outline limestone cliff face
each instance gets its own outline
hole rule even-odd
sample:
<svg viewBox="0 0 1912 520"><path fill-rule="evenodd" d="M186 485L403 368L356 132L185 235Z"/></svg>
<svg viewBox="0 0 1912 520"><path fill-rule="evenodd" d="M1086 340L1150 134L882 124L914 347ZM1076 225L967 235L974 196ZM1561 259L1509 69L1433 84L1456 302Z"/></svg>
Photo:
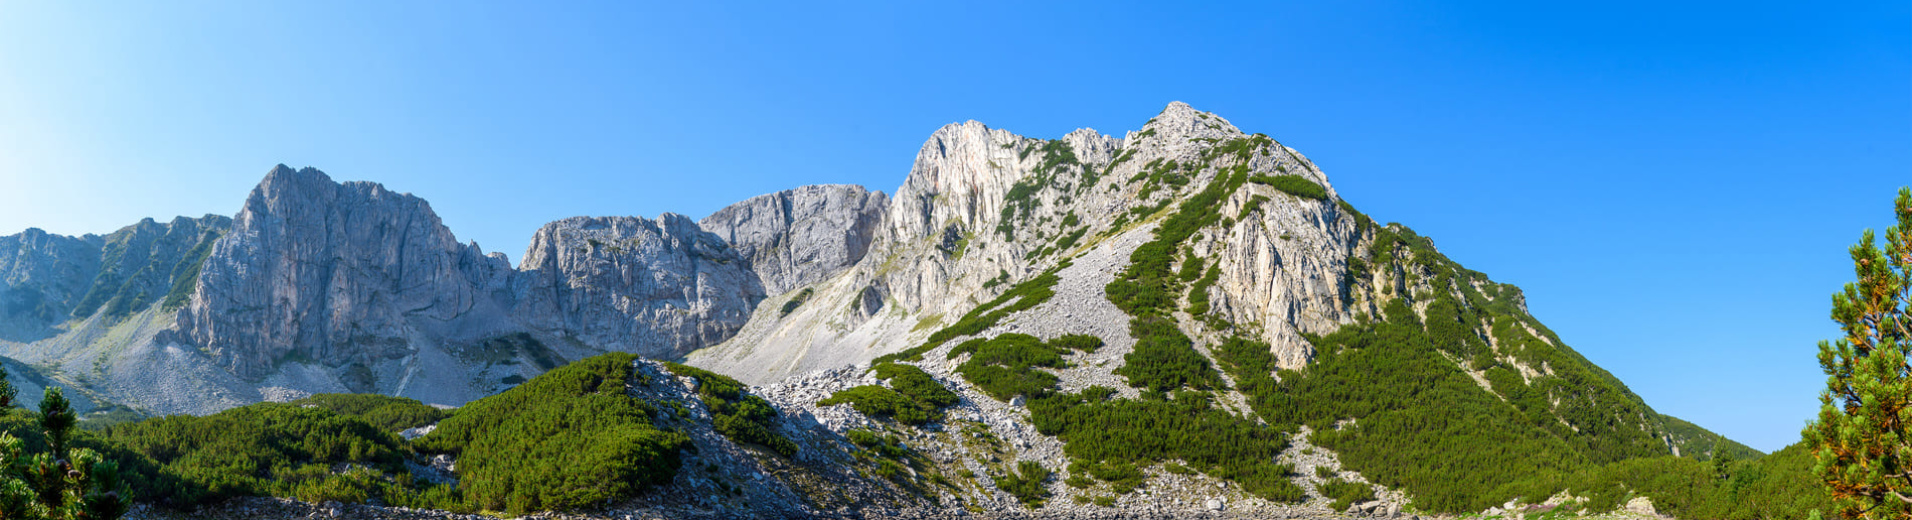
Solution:
<svg viewBox="0 0 1912 520"><path fill-rule="evenodd" d="M865 256L888 208L889 199L881 192L873 192L857 185L813 185L751 198L724 208L699 221L699 226L728 243L747 259L751 270L759 277L766 294L779 294L825 280L854 265Z"/></svg>
<svg viewBox="0 0 1912 520"><path fill-rule="evenodd" d="M1366 237L1354 217L1332 199L1320 200L1295 196L1264 184L1250 183L1225 201L1222 213L1239 217L1233 226L1205 230L1192 242L1191 251L1217 269L1217 281L1208 291L1215 318L1253 329L1271 346L1282 368L1298 369L1313 359L1314 349L1300 334L1327 334L1354 320L1354 295L1347 278L1349 258L1364 250ZM1293 150L1278 146L1273 157L1261 157L1250 163L1250 170L1303 176L1334 195L1323 174Z"/></svg>
<svg viewBox="0 0 1912 520"><path fill-rule="evenodd" d="M478 327L482 317L503 316L490 297L504 264L456 241L424 200L365 182L336 183L315 168L295 170L282 166L275 168L251 194L226 235L215 243L201 271L195 295L176 319L180 338L210 351L225 368L246 379L262 378L287 357L312 360L327 366L368 365L410 354L409 337L418 332Z"/></svg>
<svg viewBox="0 0 1912 520"><path fill-rule="evenodd" d="M538 231L524 257L522 291L516 315L532 330L570 338L592 347L636 353L648 357L670 359L729 338L748 318L751 310L764 296L763 287L749 270L747 259L717 236L704 231L687 217L668 213L656 220L637 217L577 217L550 223Z"/></svg>
<svg viewBox="0 0 1912 520"><path fill-rule="evenodd" d="M57 333L55 326L67 320L71 310L85 294L92 279L99 272L102 238L96 235L73 237L51 234L35 227L18 234L0 237L0 340L28 342L46 338Z"/></svg>
<svg viewBox="0 0 1912 520"><path fill-rule="evenodd" d="M762 311L736 338L717 348L694 355L690 361L758 383L855 362L914 346L921 338L1016 284L1081 253L1097 242L1151 220L1215 182L1220 172L1239 168L1252 176L1298 175L1323 187L1325 200L1295 197L1265 184L1249 183L1222 198L1229 224L1202 230L1190 247L1220 271L1210 291L1219 318L1253 327L1274 346L1284 366L1298 367L1313 356L1300 332L1326 333L1352 320L1345 276L1347 258L1363 240L1323 173L1304 157L1266 137L1246 135L1224 119L1178 102L1119 139L1083 128L1053 141L1029 138L974 122L948 125L934 132L922 146L864 260L824 285L804 303L793 313ZM1242 155L1229 151L1249 148L1256 153Z"/></svg>

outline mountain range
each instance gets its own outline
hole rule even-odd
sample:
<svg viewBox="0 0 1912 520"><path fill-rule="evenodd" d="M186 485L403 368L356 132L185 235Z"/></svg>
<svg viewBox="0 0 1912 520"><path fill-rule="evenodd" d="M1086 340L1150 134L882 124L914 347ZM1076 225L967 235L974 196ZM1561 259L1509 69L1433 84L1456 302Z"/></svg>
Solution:
<svg viewBox="0 0 1912 520"><path fill-rule="evenodd" d="M273 167L234 215L140 222L106 235L60 236L33 229L0 238L0 346L18 382L68 387L82 409L128 408L145 415L210 414L238 406L334 393L385 394L451 407L507 391L558 367L610 351L675 362L742 380L780 412L787 432L887 431L929 457L917 475L964 481L904 495L986 509L1094 507L1274 508L1297 501L1343 511L1339 489L1377 485L1360 511L1475 511L1533 493L1549 475L1652 456L1753 459L1759 452L1655 410L1528 313L1520 289L1463 267L1405 225L1375 222L1336 192L1325 173L1299 151L1178 102L1122 136L1082 129L1048 141L969 121L931 133L894 195L849 185L807 186L741 201L704 217L573 217L544 225L517 264L456 239L423 199L366 182L337 182L316 168ZM1016 488L1037 470L1058 475L1025 493ZM947 400L917 392L923 380L947 389ZM1227 448L1199 448L1209 435Z"/></svg>

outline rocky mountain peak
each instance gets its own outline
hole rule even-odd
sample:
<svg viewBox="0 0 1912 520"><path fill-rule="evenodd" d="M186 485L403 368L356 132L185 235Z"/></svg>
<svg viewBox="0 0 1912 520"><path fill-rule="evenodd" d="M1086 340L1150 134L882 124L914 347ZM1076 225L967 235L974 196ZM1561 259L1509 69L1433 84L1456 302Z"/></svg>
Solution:
<svg viewBox="0 0 1912 520"><path fill-rule="evenodd" d="M944 232L947 223L967 229L979 228L986 217L1001 210L1002 197L1027 171L1017 165L1029 155L1019 153L1022 148L1040 146L1040 142L997 129L992 129L976 121L947 125L933 133L920 149L908 176L892 201L888 229L894 236L912 238Z"/></svg>
<svg viewBox="0 0 1912 520"><path fill-rule="evenodd" d="M668 359L726 339L750 317L750 311L764 296L761 284L749 270L749 262L721 238L703 230L686 216L666 213L655 219L639 217L574 217L547 224L535 234L521 266L523 294L515 313L523 324L540 333L573 338L588 346Z"/></svg>
<svg viewBox="0 0 1912 520"><path fill-rule="evenodd" d="M235 218L230 232L212 246L192 302L177 316L180 337L211 352L230 370L244 378L262 377L290 354L329 366L370 365L381 359L406 356L409 335L421 328L438 329L469 315L488 315L486 284L498 277L484 271L497 268L495 264L469 262L465 251L422 198L388 191L377 183L359 182L340 184L315 168L292 169L280 164L269 172Z"/></svg>
<svg viewBox="0 0 1912 520"><path fill-rule="evenodd" d="M889 205L889 199L883 192L870 190L858 185L812 185L751 198L719 210L699 222L701 227L726 241L748 260L761 281L767 294L778 294L824 280L853 265L865 256Z"/></svg>
<svg viewBox="0 0 1912 520"><path fill-rule="evenodd" d="M1200 111L1183 102L1177 101L1170 103L1162 112L1153 118L1140 130L1130 133L1126 141L1133 146L1137 141L1158 143L1162 146L1171 148L1186 147L1191 140L1223 140L1246 136L1245 134L1225 119L1212 113Z"/></svg>

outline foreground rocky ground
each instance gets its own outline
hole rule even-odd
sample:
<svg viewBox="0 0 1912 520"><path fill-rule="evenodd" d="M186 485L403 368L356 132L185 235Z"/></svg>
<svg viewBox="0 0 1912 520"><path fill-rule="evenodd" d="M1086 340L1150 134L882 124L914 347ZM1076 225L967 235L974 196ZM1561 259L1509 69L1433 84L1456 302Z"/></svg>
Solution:
<svg viewBox="0 0 1912 520"><path fill-rule="evenodd" d="M794 515L667 507L579 514L536 514L518 518L544 520L668 520L691 519L708 520L794 518L839 519L1006 520L1200 520L1245 519L1324 519L1363 518L1343 515L1272 516L1247 512L1134 512L1114 510L969 513L962 510L936 509L876 510L850 514L820 514ZM192 511L174 511L142 505L125 517L130 520L178 520L195 519L218 520L308 519L377 520L497 520L494 516L452 513L441 511L331 503L315 504L277 498L240 498L215 506ZM1667 518L1649 513L1624 510L1606 514L1577 517L1592 520L1660 520ZM1459 518L1450 516L1397 515L1389 518L1426 520ZM1524 514L1483 516L1467 515L1476 518L1525 518Z"/></svg>

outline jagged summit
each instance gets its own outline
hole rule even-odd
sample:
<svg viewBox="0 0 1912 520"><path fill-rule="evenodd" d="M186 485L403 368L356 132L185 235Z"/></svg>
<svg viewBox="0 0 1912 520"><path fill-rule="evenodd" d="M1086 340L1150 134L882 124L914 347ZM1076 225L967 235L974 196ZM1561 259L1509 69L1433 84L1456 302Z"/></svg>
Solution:
<svg viewBox="0 0 1912 520"><path fill-rule="evenodd" d="M760 279L767 294L778 294L824 280L854 265L863 259L889 206L888 195L856 185L812 185L754 197L721 209L699 221L700 226L733 246L746 258Z"/></svg>

